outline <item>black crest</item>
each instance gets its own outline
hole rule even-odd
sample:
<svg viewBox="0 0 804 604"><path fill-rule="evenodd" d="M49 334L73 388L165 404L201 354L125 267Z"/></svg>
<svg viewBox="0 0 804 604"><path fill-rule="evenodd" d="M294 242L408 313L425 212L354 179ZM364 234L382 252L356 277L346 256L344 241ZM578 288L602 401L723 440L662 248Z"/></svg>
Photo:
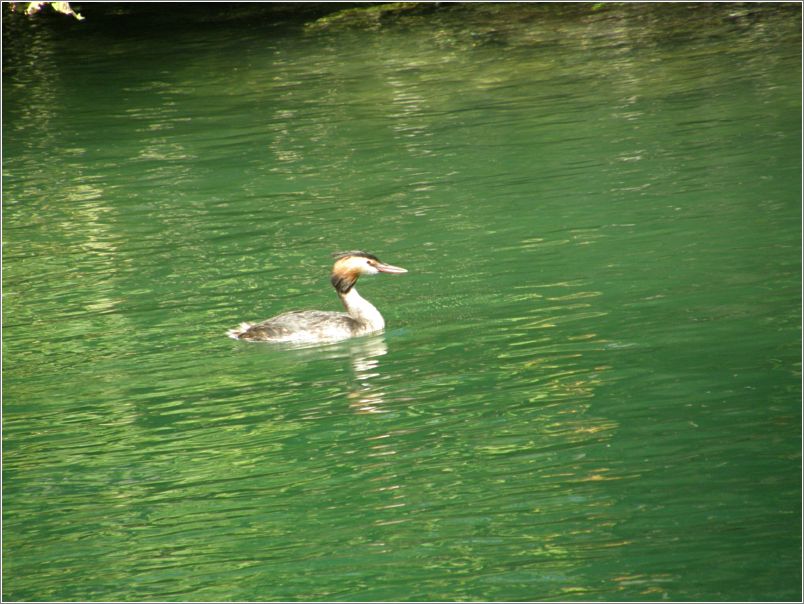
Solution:
<svg viewBox="0 0 804 604"><path fill-rule="evenodd" d="M379 262L379 259L374 255L363 251L355 250L356 251L337 252L333 253L332 257L336 260L342 259L348 257L361 257L371 259Z"/></svg>

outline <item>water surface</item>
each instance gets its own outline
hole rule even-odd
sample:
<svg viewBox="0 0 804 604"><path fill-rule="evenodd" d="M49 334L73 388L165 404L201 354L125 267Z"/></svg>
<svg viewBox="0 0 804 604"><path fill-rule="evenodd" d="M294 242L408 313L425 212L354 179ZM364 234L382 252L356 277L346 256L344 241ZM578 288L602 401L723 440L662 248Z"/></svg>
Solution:
<svg viewBox="0 0 804 604"><path fill-rule="evenodd" d="M3 129L4 222L3 581L7 600L792 600L800 598L800 257L800 7L730 7L544 12L440 13L369 28L305 27L297 21L102 16L74 25L40 22L20 28L6 44ZM363 248L411 272L360 281L359 290L385 313L386 333L322 347L278 347L230 341L223 332L236 324L296 308L338 309L328 278L331 251Z"/></svg>

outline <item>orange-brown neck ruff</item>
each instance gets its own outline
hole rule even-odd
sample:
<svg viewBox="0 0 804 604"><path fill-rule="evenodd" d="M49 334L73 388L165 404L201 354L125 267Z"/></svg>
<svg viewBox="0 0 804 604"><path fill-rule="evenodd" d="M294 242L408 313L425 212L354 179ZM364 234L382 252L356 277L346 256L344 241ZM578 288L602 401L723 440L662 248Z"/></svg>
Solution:
<svg viewBox="0 0 804 604"><path fill-rule="evenodd" d="M354 286L360 274L356 272L333 272L331 276L331 282L333 286L339 294L344 295L348 293Z"/></svg>

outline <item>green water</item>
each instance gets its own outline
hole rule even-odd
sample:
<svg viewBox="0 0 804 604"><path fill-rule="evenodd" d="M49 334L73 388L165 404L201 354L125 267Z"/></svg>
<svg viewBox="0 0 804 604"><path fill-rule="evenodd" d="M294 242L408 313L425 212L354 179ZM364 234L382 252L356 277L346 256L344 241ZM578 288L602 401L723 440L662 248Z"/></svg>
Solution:
<svg viewBox="0 0 804 604"><path fill-rule="evenodd" d="M801 596L801 301L800 6L678 7L662 10L637 7L545 15L536 8L439 13L374 27L306 30L291 17L275 22L262 14L222 21L198 15L98 15L79 24L42 20L16 28L4 42L3 121L3 587L6 600L793 600ZM328 279L331 251L363 248L410 273L361 281L359 290L386 315L386 333L333 345L298 349L231 341L225 329L295 308L339 309Z"/></svg>

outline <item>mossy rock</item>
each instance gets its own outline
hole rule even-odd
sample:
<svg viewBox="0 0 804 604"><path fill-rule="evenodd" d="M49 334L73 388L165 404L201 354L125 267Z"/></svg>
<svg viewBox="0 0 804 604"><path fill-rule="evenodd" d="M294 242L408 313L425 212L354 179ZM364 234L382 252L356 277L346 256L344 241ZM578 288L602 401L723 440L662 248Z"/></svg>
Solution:
<svg viewBox="0 0 804 604"><path fill-rule="evenodd" d="M407 18L429 14L439 9L437 4L424 2L398 2L394 3L368 4L363 6L345 9L320 18L306 25L305 28L309 30L342 29L350 28L359 29L374 29L398 22Z"/></svg>

